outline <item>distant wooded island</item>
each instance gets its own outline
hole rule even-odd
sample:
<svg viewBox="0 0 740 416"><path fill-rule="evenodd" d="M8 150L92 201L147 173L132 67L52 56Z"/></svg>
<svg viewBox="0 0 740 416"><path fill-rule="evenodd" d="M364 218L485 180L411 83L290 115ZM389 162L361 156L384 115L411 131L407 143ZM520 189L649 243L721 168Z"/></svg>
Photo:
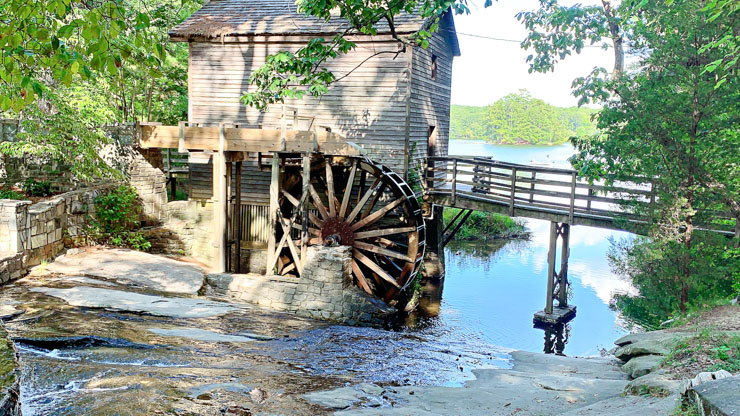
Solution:
<svg viewBox="0 0 740 416"><path fill-rule="evenodd" d="M451 105L450 139L463 140L480 140L497 144L561 144L567 142L572 136L590 136L597 132L596 125L591 120L594 109L574 107L567 108L557 107L535 98L527 90L520 90L520 92L503 97L491 105L482 107L478 106Z"/></svg>

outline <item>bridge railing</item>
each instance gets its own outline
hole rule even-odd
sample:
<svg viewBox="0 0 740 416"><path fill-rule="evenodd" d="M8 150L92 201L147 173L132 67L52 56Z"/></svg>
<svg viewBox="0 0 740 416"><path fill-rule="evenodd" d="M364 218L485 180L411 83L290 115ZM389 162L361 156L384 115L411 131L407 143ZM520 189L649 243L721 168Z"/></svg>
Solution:
<svg viewBox="0 0 740 416"><path fill-rule="evenodd" d="M617 217L644 223L646 219L633 214L635 207L652 210L658 197L651 181L647 179L631 182L619 182L609 185L579 180L575 170L544 166L524 165L498 161L488 157L464 156L427 157L426 170L426 194L444 196L451 206L455 206L458 199L463 198L493 205L512 216L525 210L529 213L537 212L533 217L578 223L611 222ZM710 219L711 224L703 228L728 234L738 234L739 226L731 224L734 217L727 211L702 211L703 215Z"/></svg>
<svg viewBox="0 0 740 416"><path fill-rule="evenodd" d="M469 197L501 205L508 205L510 215L514 215L515 208L522 207L551 211L567 215L571 222L575 216L613 217L617 212L624 213L622 204L628 200L631 204L644 205L654 204L656 197L651 184L621 183L611 186L579 180L574 170L558 168L516 164L498 161L481 157L449 157L428 157L427 162L427 192L449 194L453 204L458 197Z"/></svg>

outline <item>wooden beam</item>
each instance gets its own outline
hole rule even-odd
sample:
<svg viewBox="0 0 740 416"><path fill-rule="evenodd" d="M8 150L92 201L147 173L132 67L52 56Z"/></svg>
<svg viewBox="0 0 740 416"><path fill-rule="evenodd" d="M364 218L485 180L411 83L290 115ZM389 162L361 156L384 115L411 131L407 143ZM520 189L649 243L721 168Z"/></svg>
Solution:
<svg viewBox="0 0 740 416"><path fill-rule="evenodd" d="M268 268L265 273L269 275L272 274L271 265L274 265L277 256L276 249L276 241L277 223L278 217L277 212L279 208L279 200L278 202L280 173L279 158L277 154L273 154L271 170L270 195L269 200L269 225L270 233L268 236L268 243L266 264Z"/></svg>
<svg viewBox="0 0 740 416"><path fill-rule="evenodd" d="M237 161L235 168L236 169L235 176L235 196L234 211L235 229L234 233L235 241L235 273L241 273L241 234L243 227L243 221L241 209L242 164L242 161Z"/></svg>
<svg viewBox="0 0 740 416"><path fill-rule="evenodd" d="M217 249L216 273L222 273L226 271L226 267L227 225L227 215L228 205L227 200L226 165L226 161L223 149L225 144L225 137L220 133L219 148L220 152L214 155L214 163L215 161L214 171L217 176L214 195L216 199L214 206L215 212L216 225L213 236L216 243ZM219 129L223 134L223 123Z"/></svg>
<svg viewBox="0 0 740 416"><path fill-rule="evenodd" d="M302 205L300 203L296 205L296 209L301 209L302 220L301 241L301 256L300 260L304 268L306 264L308 244L310 243L309 230L308 224L309 220L309 215L308 204L304 202ZM302 157L302 166L303 170L302 175L302 200L307 201L309 193L310 181L310 177L311 157L307 155ZM318 234L320 238L320 232Z"/></svg>
<svg viewBox="0 0 740 416"><path fill-rule="evenodd" d="M557 222L551 222L550 227L549 242L548 259L547 282L546 305L544 310L546 314L553 314L553 298L555 271L555 264L557 245L557 240L558 236L557 229Z"/></svg>

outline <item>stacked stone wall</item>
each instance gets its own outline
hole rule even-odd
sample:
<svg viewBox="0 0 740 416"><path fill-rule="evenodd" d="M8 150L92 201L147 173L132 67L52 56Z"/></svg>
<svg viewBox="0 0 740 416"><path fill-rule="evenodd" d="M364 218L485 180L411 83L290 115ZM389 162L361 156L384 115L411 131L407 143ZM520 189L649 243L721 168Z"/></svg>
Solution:
<svg viewBox="0 0 740 416"><path fill-rule="evenodd" d="M84 244L84 228L95 214L94 200L96 196L115 186L111 184L104 184L85 189L66 193L32 205L30 201L0 200L0 282L4 283L22 276L28 268L53 259L62 252L64 248Z"/></svg>
<svg viewBox="0 0 740 416"><path fill-rule="evenodd" d="M206 277L209 290L216 294L225 295L243 301L311 318L327 320L354 325L383 326L395 315L395 309L389 307L382 301L364 293L352 283L351 266L351 248L343 246L333 247L313 246L308 249L306 266L302 277L298 278L275 276L221 274L211 274Z"/></svg>

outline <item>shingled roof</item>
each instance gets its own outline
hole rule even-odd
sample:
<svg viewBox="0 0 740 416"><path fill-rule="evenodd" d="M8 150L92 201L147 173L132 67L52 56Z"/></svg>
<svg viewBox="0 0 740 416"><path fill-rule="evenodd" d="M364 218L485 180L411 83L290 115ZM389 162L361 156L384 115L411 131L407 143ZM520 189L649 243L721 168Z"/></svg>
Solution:
<svg viewBox="0 0 740 416"><path fill-rule="evenodd" d="M253 35L313 35L332 34L347 28L349 23L342 19L333 19L329 22L297 12L294 0L211 0L182 23L172 29L169 34L173 41L189 40L194 37L216 38L224 36ZM406 14L402 14L396 17L395 25L397 33L410 33L419 30L425 21L418 16ZM452 29L449 37L456 55L459 55L459 47L454 29L451 13L447 12L444 17ZM386 23L378 24L378 33L388 33L390 29Z"/></svg>

